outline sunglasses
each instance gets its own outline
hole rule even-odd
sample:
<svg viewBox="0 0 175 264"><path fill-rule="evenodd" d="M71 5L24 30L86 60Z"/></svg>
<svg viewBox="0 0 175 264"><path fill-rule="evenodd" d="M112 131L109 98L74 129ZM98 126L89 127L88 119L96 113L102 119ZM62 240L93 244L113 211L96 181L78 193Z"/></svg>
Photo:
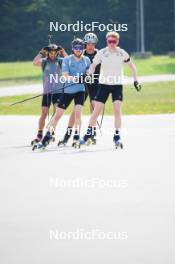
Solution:
<svg viewBox="0 0 175 264"><path fill-rule="evenodd" d="M117 40L108 40L108 42L107 40L108 44L116 44L117 42Z"/></svg>
<svg viewBox="0 0 175 264"><path fill-rule="evenodd" d="M79 51L77 50L82 51L83 49L83 47L81 45L77 45L73 47L73 49Z"/></svg>

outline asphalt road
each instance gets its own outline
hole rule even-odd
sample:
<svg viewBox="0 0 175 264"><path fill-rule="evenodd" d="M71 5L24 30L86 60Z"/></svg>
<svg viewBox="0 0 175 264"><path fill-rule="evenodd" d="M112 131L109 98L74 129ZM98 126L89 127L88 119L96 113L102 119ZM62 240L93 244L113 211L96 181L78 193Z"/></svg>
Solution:
<svg viewBox="0 0 175 264"><path fill-rule="evenodd" d="M71 142L67 147L58 149L55 142L44 151L32 152L29 144L35 133L37 126L37 118L21 116L0 116L0 164L1 169L0 188L0 260L1 264L78 264L82 263L139 264L175 264L175 245L174 241L175 229L175 194L174 190L175 182L175 114L170 115L144 116L124 116L123 121L123 134L124 150L115 150L112 143L113 121L111 117L104 117L103 136L98 135L98 142L97 146L84 147L79 150L72 149ZM67 121L67 116L60 123L57 130L57 140L61 137ZM83 119L83 131L87 125L87 118Z"/></svg>

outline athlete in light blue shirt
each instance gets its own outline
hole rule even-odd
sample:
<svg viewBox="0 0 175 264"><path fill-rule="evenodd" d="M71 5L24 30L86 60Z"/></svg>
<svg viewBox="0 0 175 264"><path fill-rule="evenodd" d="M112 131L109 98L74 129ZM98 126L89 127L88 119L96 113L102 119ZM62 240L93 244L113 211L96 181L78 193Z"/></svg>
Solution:
<svg viewBox="0 0 175 264"><path fill-rule="evenodd" d="M74 77L78 77L77 78L85 74L89 67L91 63L89 58L83 55L81 55L80 59L77 60L77 57L73 54L63 59L62 66L62 71L64 76L64 72L65 73L70 76ZM65 83L64 92L67 93L73 94L74 93L82 91L83 92L85 91L85 87L84 84L78 83L74 83L70 77L70 81ZM71 84L73 85L70 85Z"/></svg>

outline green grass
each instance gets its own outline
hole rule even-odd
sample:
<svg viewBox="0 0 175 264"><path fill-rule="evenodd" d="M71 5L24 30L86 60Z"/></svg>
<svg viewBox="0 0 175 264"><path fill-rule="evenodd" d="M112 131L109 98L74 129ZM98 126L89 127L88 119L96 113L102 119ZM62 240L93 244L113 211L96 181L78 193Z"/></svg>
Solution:
<svg viewBox="0 0 175 264"><path fill-rule="evenodd" d="M37 67L33 66L32 62L14 62L12 63L0 63L0 87L7 86L12 86L21 84L34 83L41 81L41 71L40 67ZM133 60L137 67L139 76L140 75L151 75L158 74L175 73L175 58L171 58L167 56L152 56L151 58L145 59L133 59ZM127 75L130 75L128 70L126 66L125 71Z"/></svg>
<svg viewBox="0 0 175 264"><path fill-rule="evenodd" d="M123 114L150 114L171 113L175 113L175 82L161 82L163 83L145 84L141 92L139 93L133 88L132 90L130 86L125 87L124 93ZM9 107L10 104L34 95L25 95L21 96L16 96L0 98L0 115L39 115L40 113L41 97L31 101L11 107ZM109 99L106 105L105 110L105 114L112 115L112 108L111 99ZM84 108L84 114L89 114L89 104L87 101ZM72 108L72 104L65 113L69 114Z"/></svg>
<svg viewBox="0 0 175 264"><path fill-rule="evenodd" d="M140 76L143 75L149 75L168 74L175 74L175 58L174 58L167 56L152 56L151 58L143 59L133 59L133 61L137 67L138 73ZM126 70L126 74L130 73L129 72L127 68L125 66Z"/></svg>
<svg viewBox="0 0 175 264"><path fill-rule="evenodd" d="M41 68L33 65L32 62L13 62L11 63L0 63L0 87L12 85L12 86L22 84L28 84L41 81Z"/></svg>

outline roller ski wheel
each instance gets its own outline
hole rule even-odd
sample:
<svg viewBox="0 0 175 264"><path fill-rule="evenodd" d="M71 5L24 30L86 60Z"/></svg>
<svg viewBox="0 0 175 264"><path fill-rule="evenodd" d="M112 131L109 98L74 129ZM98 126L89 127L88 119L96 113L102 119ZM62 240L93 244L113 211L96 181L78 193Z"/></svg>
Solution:
<svg viewBox="0 0 175 264"><path fill-rule="evenodd" d="M51 142L55 142L56 139L54 135L53 137L52 135Z"/></svg>
<svg viewBox="0 0 175 264"><path fill-rule="evenodd" d="M50 142L55 142L56 138L55 137L55 132L52 132L52 134Z"/></svg>
<svg viewBox="0 0 175 264"><path fill-rule="evenodd" d="M91 139L92 141L92 145L96 145L97 141L96 138Z"/></svg>
<svg viewBox="0 0 175 264"><path fill-rule="evenodd" d="M65 147L67 143L66 141L62 140L60 140L57 145L59 147Z"/></svg>
<svg viewBox="0 0 175 264"><path fill-rule="evenodd" d="M73 147L76 149L80 149L81 143L80 145L80 140L74 140L72 144L72 148Z"/></svg>

